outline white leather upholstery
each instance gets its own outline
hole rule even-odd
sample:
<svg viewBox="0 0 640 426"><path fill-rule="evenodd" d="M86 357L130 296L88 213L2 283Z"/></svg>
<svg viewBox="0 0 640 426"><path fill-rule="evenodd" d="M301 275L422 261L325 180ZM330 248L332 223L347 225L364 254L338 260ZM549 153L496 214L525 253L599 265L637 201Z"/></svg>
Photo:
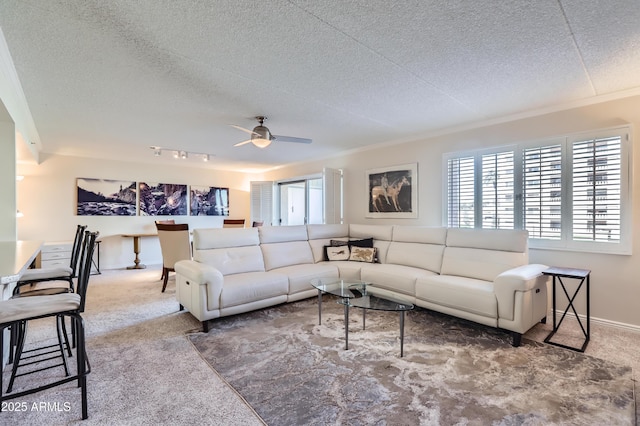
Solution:
<svg viewBox="0 0 640 426"><path fill-rule="evenodd" d="M258 301L278 296L286 296L289 288L287 277L283 275L270 273L250 272L252 273L234 274L225 276L224 286L220 298L221 306L226 307L230 307Z"/></svg>
<svg viewBox="0 0 640 426"><path fill-rule="evenodd" d="M258 228L214 228L210 229L194 229L193 234L194 258L197 251L209 249L235 247L250 246L258 245L260 242L258 232Z"/></svg>
<svg viewBox="0 0 640 426"><path fill-rule="evenodd" d="M395 225L392 231L392 240L395 242L421 243L428 244L440 245L444 246L447 238L447 228L437 227L404 226Z"/></svg>
<svg viewBox="0 0 640 426"><path fill-rule="evenodd" d="M298 241L308 241L307 227L303 225L297 226L271 227L259 227L260 242L261 244L276 243Z"/></svg>
<svg viewBox="0 0 640 426"><path fill-rule="evenodd" d="M338 240L348 241L349 237L348 236L349 227L345 224L333 224L329 225L307 225L309 241L308 241L311 248L314 260L317 263L326 260L325 257L324 247L330 245L331 239Z"/></svg>
<svg viewBox="0 0 640 426"><path fill-rule="evenodd" d="M377 288L412 300L416 305L491 326L496 326L522 334L546 316L548 278L541 273L547 266L528 264L527 231L453 229L391 225L318 225L217 230L195 230L194 235L194 261L181 261L176 264L177 279L176 295L181 304L202 321L317 295L317 291L309 285L312 278L333 277L370 282ZM373 238L380 264L349 261L325 261L323 249L333 239L349 240Z"/></svg>
<svg viewBox="0 0 640 426"><path fill-rule="evenodd" d="M511 251L521 253L528 253L528 232L523 230L499 230L477 229L447 228L446 246L451 247L460 247L473 248L502 251Z"/></svg>
<svg viewBox="0 0 640 426"><path fill-rule="evenodd" d="M455 275L492 281L501 273L509 269L525 264L526 254L522 253L511 252L470 248L450 247L447 246L444 250L441 272L444 275Z"/></svg>
<svg viewBox="0 0 640 426"><path fill-rule="evenodd" d="M197 261L215 267L224 275L236 274L246 272L264 272L264 263L260 246L250 246L223 248L203 250L198 251Z"/></svg>
<svg viewBox="0 0 640 426"><path fill-rule="evenodd" d="M349 235L351 239L360 239L373 237L375 240L392 241L393 227L392 225L372 225L350 224L349 227Z"/></svg>
<svg viewBox="0 0 640 426"><path fill-rule="evenodd" d="M329 224L325 225L307 225L308 239L310 240L327 239L327 240L336 238L341 237L348 238L349 234L349 226L346 224Z"/></svg>
<svg viewBox="0 0 640 426"><path fill-rule="evenodd" d="M442 275L433 275L428 277L418 279L416 285L416 299L430 302L436 305L491 318L496 318L498 311L497 301L493 289L493 283L488 281L458 276Z"/></svg>
<svg viewBox="0 0 640 426"><path fill-rule="evenodd" d="M386 257L385 262L398 265L402 265L425 269L433 272L440 273L440 269L442 264L442 259L445 246L443 245L415 243L416 242L398 242L394 241L389 244Z"/></svg>
<svg viewBox="0 0 640 426"><path fill-rule="evenodd" d="M295 241L278 243L262 244L261 247L264 259L264 266L267 271L287 266L303 264L311 264L315 263L309 242L305 241Z"/></svg>

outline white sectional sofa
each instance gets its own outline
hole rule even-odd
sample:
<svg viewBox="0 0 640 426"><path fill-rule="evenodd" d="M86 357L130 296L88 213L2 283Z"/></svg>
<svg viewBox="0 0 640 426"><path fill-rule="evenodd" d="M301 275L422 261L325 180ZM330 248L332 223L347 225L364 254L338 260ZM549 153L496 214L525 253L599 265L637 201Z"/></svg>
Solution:
<svg viewBox="0 0 640 426"><path fill-rule="evenodd" d="M317 225L231 229L195 229L193 239L193 259L176 262L176 296L180 304L196 317L207 332L209 320L315 296L318 292L309 283L315 277L335 277L368 282L392 295L398 295L418 306L512 332L514 346L519 346L521 335L538 322L545 320L547 312L547 277L541 274L546 265L528 264L527 232L511 230L476 230L417 226L344 224L340 225ZM348 241L371 238L377 253L377 263L358 262L349 260L326 261L325 247L333 240Z"/></svg>

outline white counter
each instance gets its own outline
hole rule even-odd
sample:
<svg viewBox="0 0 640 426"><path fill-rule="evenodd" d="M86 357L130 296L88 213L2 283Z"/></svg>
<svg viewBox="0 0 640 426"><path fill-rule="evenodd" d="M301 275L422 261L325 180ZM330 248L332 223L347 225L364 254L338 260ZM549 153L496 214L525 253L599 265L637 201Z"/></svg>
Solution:
<svg viewBox="0 0 640 426"><path fill-rule="evenodd" d="M2 295L2 300L6 300L11 297L12 292L16 282L33 261L39 252L42 246L42 241L0 241L0 288ZM1 361L0 366L4 368L8 354L8 330L5 330Z"/></svg>

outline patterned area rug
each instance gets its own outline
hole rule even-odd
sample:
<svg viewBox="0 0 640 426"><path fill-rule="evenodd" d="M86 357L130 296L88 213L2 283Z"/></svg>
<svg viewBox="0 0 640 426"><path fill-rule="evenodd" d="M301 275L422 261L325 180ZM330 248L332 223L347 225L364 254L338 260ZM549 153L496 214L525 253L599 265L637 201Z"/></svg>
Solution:
<svg viewBox="0 0 640 426"><path fill-rule="evenodd" d="M634 425L634 385L630 368L560 348L524 339L520 348L510 346L510 335L497 330L418 308L406 315L404 357L400 359L399 318L397 313L367 311L366 330L362 330L362 311L352 308L350 312L349 350L344 350L344 319L342 307L326 295L323 305L322 325L318 325L317 300L311 299L245 314L215 320L211 332L192 334L190 339L210 365L237 390L269 425L371 425L465 424L470 425L547 425L551 424L600 425L605 424Z"/></svg>

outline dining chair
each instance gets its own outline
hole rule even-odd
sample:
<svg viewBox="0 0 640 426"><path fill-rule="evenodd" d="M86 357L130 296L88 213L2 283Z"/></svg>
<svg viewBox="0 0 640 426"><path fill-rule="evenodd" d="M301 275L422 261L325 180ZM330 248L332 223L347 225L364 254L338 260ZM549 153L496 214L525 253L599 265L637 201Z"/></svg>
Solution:
<svg viewBox="0 0 640 426"><path fill-rule="evenodd" d="M20 278L14 290L14 294L28 292L37 291L39 295L54 294L61 292L59 288L55 290L43 289L36 288L38 283L54 281L65 281L69 283L69 287L73 292L73 281L76 277L76 273L81 249L87 226L85 225L77 225L76 232L72 248L70 263L69 267L64 266L60 266L48 268L41 268L27 269Z"/></svg>
<svg viewBox="0 0 640 426"><path fill-rule="evenodd" d="M164 292L168 282L169 272L174 272L174 266L177 261L191 259L191 247L188 224L162 224L156 223L161 249L163 261L163 283L162 292Z"/></svg>
<svg viewBox="0 0 640 426"><path fill-rule="evenodd" d="M223 228L244 228L245 224L245 219L224 219L223 222Z"/></svg>
<svg viewBox="0 0 640 426"><path fill-rule="evenodd" d="M253 227L260 227L264 225L264 221L253 221L252 226Z"/></svg>
<svg viewBox="0 0 640 426"><path fill-rule="evenodd" d="M166 219L168 220L156 220L155 222L156 226L158 224L175 224L175 220L171 219ZM163 280L165 276L165 270L163 267L161 277L160 279Z"/></svg>
<svg viewBox="0 0 640 426"><path fill-rule="evenodd" d="M91 369L87 356L86 347L84 321L81 315L84 311L87 291L91 269L92 258L98 233L87 231L84 237L81 257L78 268L78 275L75 292L33 297L24 297L14 298L0 302L0 347L4 347L4 330L9 327L19 330L14 363L7 391L4 393L2 377L0 373L0 405L5 406L2 402L32 394L77 380L78 386L81 390L81 401L82 419L86 419L88 415L87 398L87 383L86 376L90 373ZM58 321L56 321L56 328L58 340L58 356L34 359L42 355L28 355L25 363L21 364L23 354L27 353L24 349L28 321L57 317L70 318L76 329L74 340L76 351L76 367L75 374L70 375L67 365L67 360L62 341ZM63 378L57 380L47 379L47 383L16 392L12 392L15 379L30 374L57 367L63 367L65 374ZM60 364L46 366L39 369L30 368L25 372L18 375L18 368L58 358L63 359Z"/></svg>

